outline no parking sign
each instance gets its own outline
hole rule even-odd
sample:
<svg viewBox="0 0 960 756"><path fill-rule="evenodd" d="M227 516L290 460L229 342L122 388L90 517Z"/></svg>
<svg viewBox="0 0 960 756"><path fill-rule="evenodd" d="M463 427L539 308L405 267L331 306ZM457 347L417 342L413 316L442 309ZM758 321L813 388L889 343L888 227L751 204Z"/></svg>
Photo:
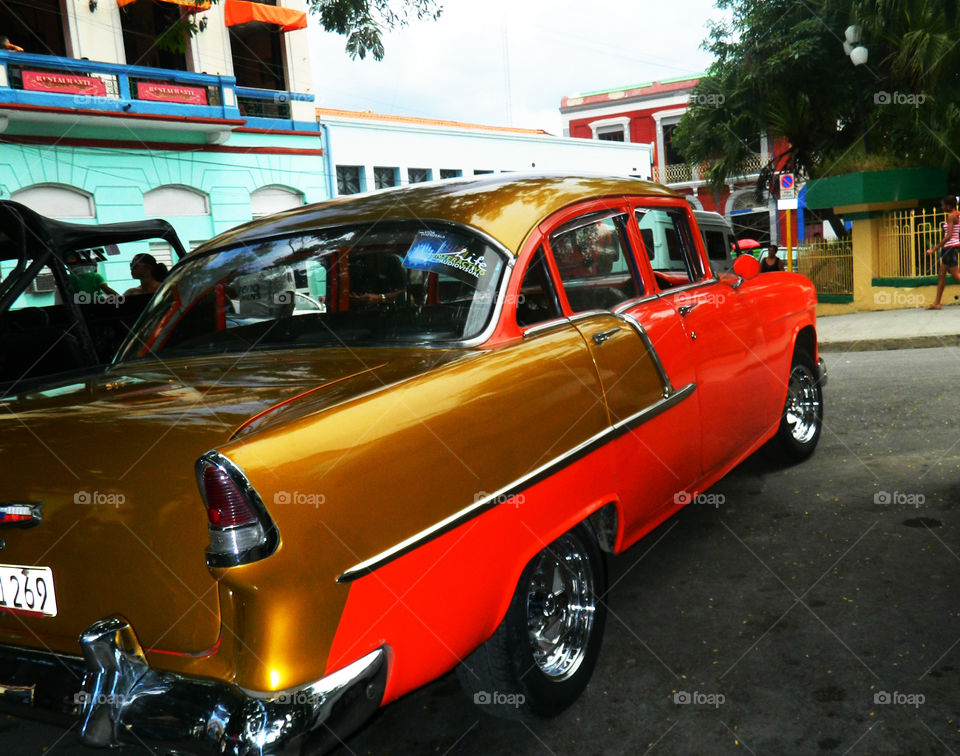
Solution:
<svg viewBox="0 0 960 756"><path fill-rule="evenodd" d="M796 188L793 173L782 173L779 175L780 193L780 199L792 199L796 197Z"/></svg>

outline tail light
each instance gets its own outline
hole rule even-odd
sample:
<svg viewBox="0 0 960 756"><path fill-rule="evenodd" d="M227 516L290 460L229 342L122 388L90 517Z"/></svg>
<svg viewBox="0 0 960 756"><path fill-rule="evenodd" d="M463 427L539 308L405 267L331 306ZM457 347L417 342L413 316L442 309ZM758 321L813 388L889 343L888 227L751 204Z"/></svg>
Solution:
<svg viewBox="0 0 960 756"><path fill-rule="evenodd" d="M220 453L212 451L201 456L196 463L197 482L207 513L210 543L207 552L207 564L212 567L227 567L250 563L266 557L275 551L279 541L276 528L261 499L240 468Z"/></svg>

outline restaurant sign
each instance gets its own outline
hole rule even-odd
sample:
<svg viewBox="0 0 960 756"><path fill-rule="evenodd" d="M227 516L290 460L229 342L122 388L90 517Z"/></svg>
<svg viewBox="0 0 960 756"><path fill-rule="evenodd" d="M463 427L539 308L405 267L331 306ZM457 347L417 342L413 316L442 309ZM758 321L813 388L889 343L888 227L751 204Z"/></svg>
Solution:
<svg viewBox="0 0 960 756"><path fill-rule="evenodd" d="M98 78L80 75L75 75L52 72L22 70L22 86L26 90L87 95L98 96L106 96L106 90L104 81Z"/></svg>
<svg viewBox="0 0 960 756"><path fill-rule="evenodd" d="M182 103L198 105L208 105L206 88L148 82L137 82L137 98L141 100Z"/></svg>

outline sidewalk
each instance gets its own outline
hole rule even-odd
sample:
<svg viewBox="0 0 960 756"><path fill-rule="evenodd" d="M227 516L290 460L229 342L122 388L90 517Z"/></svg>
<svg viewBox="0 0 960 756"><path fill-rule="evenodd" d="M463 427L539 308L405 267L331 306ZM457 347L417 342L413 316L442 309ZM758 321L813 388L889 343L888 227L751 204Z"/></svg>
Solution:
<svg viewBox="0 0 960 756"><path fill-rule="evenodd" d="M882 350L960 345L960 306L950 304L939 311L929 311L922 309L910 309L857 313L821 317L817 319L817 329L820 349L825 352Z"/></svg>

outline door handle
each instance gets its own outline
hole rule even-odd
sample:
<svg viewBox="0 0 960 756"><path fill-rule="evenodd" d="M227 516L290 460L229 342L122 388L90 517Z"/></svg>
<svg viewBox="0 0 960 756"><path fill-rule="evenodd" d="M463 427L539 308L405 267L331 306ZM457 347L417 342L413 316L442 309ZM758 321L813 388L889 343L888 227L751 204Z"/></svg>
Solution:
<svg viewBox="0 0 960 756"><path fill-rule="evenodd" d="M595 333L592 337L594 343L599 346L604 343L619 332L620 328L619 327L608 330Z"/></svg>
<svg viewBox="0 0 960 756"><path fill-rule="evenodd" d="M686 305L682 305L678 307L678 311L680 315L685 317L689 313L698 305L694 304L688 304Z"/></svg>

